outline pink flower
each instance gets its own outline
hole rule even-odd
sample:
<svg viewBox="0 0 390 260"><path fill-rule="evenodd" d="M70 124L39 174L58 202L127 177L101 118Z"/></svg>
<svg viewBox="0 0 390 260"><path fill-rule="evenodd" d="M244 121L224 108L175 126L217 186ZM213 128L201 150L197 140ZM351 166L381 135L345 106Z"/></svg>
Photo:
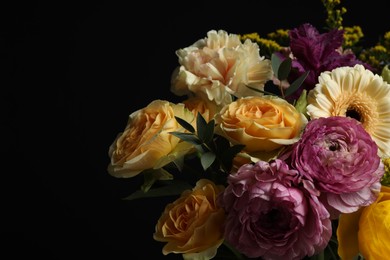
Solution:
<svg viewBox="0 0 390 260"><path fill-rule="evenodd" d="M356 211L362 206L366 206L375 201L377 193L380 188L380 180L384 173L384 167L377 153L378 149L376 144L358 121L348 117L335 116L331 117L314 119L309 122L300 140L292 146L291 159L291 165L301 174L313 182L316 187L321 193L320 199L327 208L333 218L337 218L340 212L345 213L350 213Z"/></svg>
<svg viewBox="0 0 390 260"><path fill-rule="evenodd" d="M311 193L312 185L311 181L300 182L298 172L290 169L286 163L281 160L277 159L269 163L260 161L255 164L246 164L239 168L238 173L229 175L227 187L223 193L219 195L218 201L225 210L227 215L225 225L225 240L239 251L251 258L260 257L264 259L301 259L306 256L311 256L321 251L326 247L331 235L331 225L329 214L316 195Z"/></svg>

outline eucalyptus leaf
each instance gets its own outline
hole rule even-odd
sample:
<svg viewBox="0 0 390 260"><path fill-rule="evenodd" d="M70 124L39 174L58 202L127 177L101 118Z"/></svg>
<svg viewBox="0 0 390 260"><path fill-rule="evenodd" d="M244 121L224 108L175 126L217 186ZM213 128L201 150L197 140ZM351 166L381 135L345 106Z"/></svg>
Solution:
<svg viewBox="0 0 390 260"><path fill-rule="evenodd" d="M192 125L183 119L179 117L175 116L175 118L180 125L187 130L192 133L196 132L195 131L195 130Z"/></svg>
<svg viewBox="0 0 390 260"><path fill-rule="evenodd" d="M202 155L200 159L201 160L201 164L204 170L208 169L212 164L215 160L216 159L216 155L212 152L207 152L203 154Z"/></svg>
<svg viewBox="0 0 390 260"><path fill-rule="evenodd" d="M127 197L123 199L125 200L131 200L145 198L158 197L169 196L180 195L183 191L188 190L194 188L188 183L183 181L177 180L172 180L169 185L167 185L157 188L150 189L147 193L141 190L138 190Z"/></svg>
<svg viewBox="0 0 390 260"><path fill-rule="evenodd" d="M290 85L286 90L285 95L286 97L289 96L295 92L302 84L308 75L309 73L309 71L307 71L303 74Z"/></svg>
<svg viewBox="0 0 390 260"><path fill-rule="evenodd" d="M280 65L282 62L281 58L274 53L271 56L271 61L272 69L275 75L278 75L278 72Z"/></svg>
<svg viewBox="0 0 390 260"><path fill-rule="evenodd" d="M288 76L291 70L292 59L290 58L286 58L286 59L282 61L278 69L277 76L277 78L281 81L287 79Z"/></svg>

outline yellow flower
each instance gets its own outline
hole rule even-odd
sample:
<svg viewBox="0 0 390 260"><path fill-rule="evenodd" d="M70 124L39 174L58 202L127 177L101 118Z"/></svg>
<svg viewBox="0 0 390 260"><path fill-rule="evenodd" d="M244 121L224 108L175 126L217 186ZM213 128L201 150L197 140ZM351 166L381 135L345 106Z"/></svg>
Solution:
<svg viewBox="0 0 390 260"><path fill-rule="evenodd" d="M180 142L180 139L169 133L173 131L184 131L175 118L175 116L179 117L189 122L194 121L194 115L182 104L174 104L170 102L162 100L154 100L146 107L136 111L131 114L124 132L120 133L109 148L109 154L111 161L108 167L108 172L115 177L132 177L137 175L144 170L160 168L172 161L188 152L192 147L186 142Z"/></svg>
<svg viewBox="0 0 390 260"><path fill-rule="evenodd" d="M223 226L225 219L225 213L223 209L218 207L216 200L219 193L223 192L224 186L220 185L216 186L212 181L205 179L200 179L193 190L188 190L182 193L181 197L172 203L167 205L156 226L155 232L153 236L156 241L164 242L168 243L163 248L163 254L166 255L170 253L182 253L184 259L211 259L216 255L217 249L223 242Z"/></svg>
<svg viewBox="0 0 390 260"><path fill-rule="evenodd" d="M182 102L185 106L188 109L193 113L196 118L198 112L202 115L204 119L208 122L213 119L217 112L218 108L218 106L213 102L207 99L203 98L199 96L194 96L187 99ZM196 127L196 120L194 120L194 125L192 126Z"/></svg>
<svg viewBox="0 0 390 260"><path fill-rule="evenodd" d="M337 235L339 244L338 253L343 260L353 259L358 253L361 253L365 259L383 259L387 256L390 256L390 248L387 243L390 239L390 187L382 186L381 191L376 201L369 206L362 208L356 212L348 214L341 214L337 231Z"/></svg>
<svg viewBox="0 0 390 260"><path fill-rule="evenodd" d="M352 47L353 46L357 44L364 35L360 26L355 26L351 27L344 27L344 36L343 34L344 40L343 47L346 48Z"/></svg>
<svg viewBox="0 0 390 260"><path fill-rule="evenodd" d="M353 67L340 67L331 71L323 72L319 77L319 82L314 89L308 93L308 101L307 112L311 119L322 117L337 116L350 116L360 121L365 129L371 136L379 148L378 155L390 155L390 122L389 118L390 112L390 84L384 81L382 77L366 69L361 65L356 65Z"/></svg>
<svg viewBox="0 0 390 260"><path fill-rule="evenodd" d="M272 96L263 96L261 97L248 97L239 99L224 107L221 111L217 121L219 129L232 143L239 143L245 145L244 150L249 153L264 151L271 151L286 145L292 144L298 140L302 129L306 125L307 121L304 115L300 113L290 104L286 100Z"/></svg>
<svg viewBox="0 0 390 260"><path fill-rule="evenodd" d="M271 56L272 53L276 52L281 50L282 48L275 40L271 39L261 38L258 33L252 33L248 34L240 35L241 42L242 41L246 41L244 40L248 39L254 42L255 42L259 45L261 52L262 53L266 56Z"/></svg>

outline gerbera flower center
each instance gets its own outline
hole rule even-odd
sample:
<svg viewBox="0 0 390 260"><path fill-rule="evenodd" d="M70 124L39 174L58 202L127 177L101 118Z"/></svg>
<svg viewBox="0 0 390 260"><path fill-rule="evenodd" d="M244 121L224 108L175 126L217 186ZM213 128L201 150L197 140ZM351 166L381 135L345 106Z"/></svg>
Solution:
<svg viewBox="0 0 390 260"><path fill-rule="evenodd" d="M362 122L363 118L362 120L361 116L358 111L357 111L353 109L348 108L346 112L346 116L353 118L361 122Z"/></svg>
<svg viewBox="0 0 390 260"><path fill-rule="evenodd" d="M377 105L375 101L370 97L359 92L355 93L348 93L350 92L340 95L334 103L334 108L332 114L334 116L347 116L355 119L361 122L366 131L370 133L374 131L375 126L379 117L377 110Z"/></svg>

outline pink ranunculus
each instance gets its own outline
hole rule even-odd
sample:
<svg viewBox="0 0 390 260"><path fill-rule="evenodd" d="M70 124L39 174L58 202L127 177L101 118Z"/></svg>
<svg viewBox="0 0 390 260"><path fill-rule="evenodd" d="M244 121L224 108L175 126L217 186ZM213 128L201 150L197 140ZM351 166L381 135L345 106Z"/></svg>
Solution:
<svg viewBox="0 0 390 260"><path fill-rule="evenodd" d="M380 188L380 180L384 173L384 167L377 152L378 150L377 146L370 136L364 129L360 122L350 117L333 116L331 117L310 120L300 140L292 146L291 157L291 163L292 167L298 170L300 174L312 181L316 187L321 193L320 199L327 208L331 215L332 220L337 218L340 213L350 213L356 211L362 206L366 206L375 201Z"/></svg>
<svg viewBox="0 0 390 260"><path fill-rule="evenodd" d="M306 256L311 256L320 252L325 248L331 236L331 225L329 214L314 192L313 185L310 181L301 182L297 171L290 169L284 161L277 159L270 162L259 161L255 164L245 164L238 169L237 173L228 176L228 185L224 192L219 195L218 202L226 211L225 234L225 240L239 251L251 258L261 257L263 259L301 259Z"/></svg>

